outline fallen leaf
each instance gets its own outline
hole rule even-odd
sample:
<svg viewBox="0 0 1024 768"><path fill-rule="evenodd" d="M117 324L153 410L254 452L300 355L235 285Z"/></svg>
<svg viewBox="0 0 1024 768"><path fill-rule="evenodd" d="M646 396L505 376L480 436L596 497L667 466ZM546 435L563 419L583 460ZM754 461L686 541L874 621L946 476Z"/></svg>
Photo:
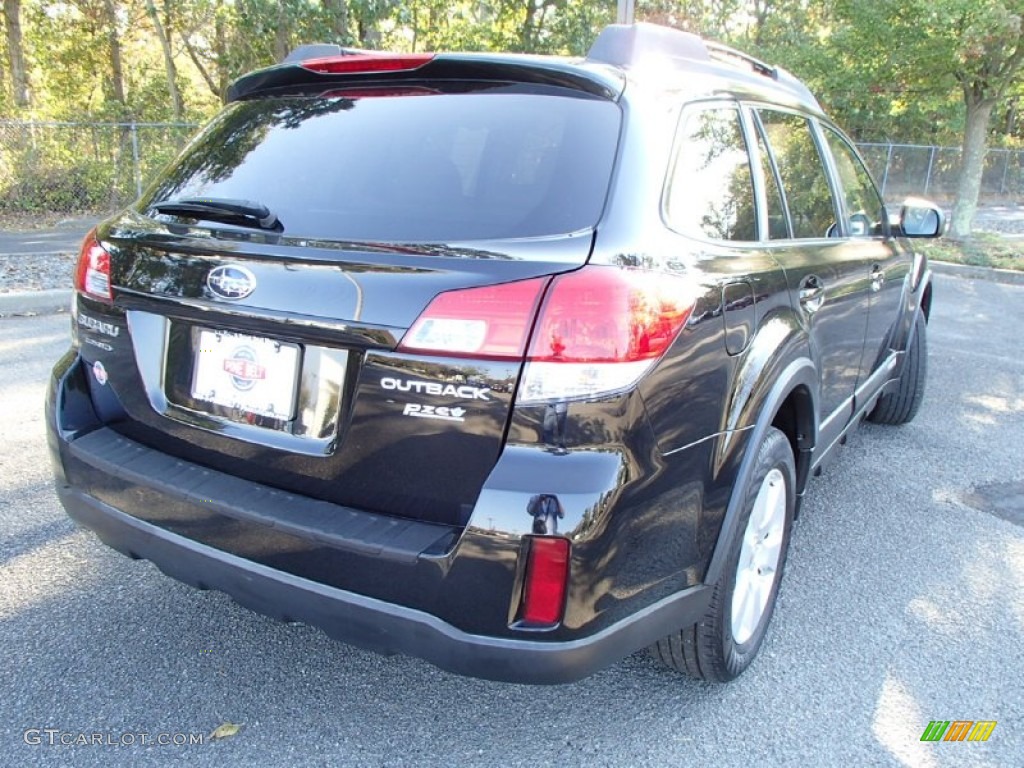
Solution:
<svg viewBox="0 0 1024 768"><path fill-rule="evenodd" d="M242 725L225 722L214 729L210 736L211 739L217 740L231 737L237 734L241 730Z"/></svg>

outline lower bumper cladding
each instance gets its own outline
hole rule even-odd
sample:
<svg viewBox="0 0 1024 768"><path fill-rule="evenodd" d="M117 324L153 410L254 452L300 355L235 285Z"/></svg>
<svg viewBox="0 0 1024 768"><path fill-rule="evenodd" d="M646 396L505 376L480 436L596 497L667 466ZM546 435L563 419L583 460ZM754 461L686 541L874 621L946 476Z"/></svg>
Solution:
<svg viewBox="0 0 1024 768"><path fill-rule="evenodd" d="M66 485L57 490L65 509L73 519L95 532L104 543L131 557L150 560L168 575L195 587L223 591L248 609L286 621L301 621L318 627L336 639L385 654L401 653L416 656L450 672L487 679L523 683L568 683L586 677L701 615L709 599L705 586L696 587L654 604L626 620L585 638L567 642L550 642L489 637L465 633L429 614L314 582L220 551L139 520Z"/></svg>

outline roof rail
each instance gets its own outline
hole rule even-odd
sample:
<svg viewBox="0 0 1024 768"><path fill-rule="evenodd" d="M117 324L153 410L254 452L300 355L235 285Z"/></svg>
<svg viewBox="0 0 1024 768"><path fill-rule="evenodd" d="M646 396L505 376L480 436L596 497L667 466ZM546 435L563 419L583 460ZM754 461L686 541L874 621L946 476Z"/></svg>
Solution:
<svg viewBox="0 0 1024 768"><path fill-rule="evenodd" d="M648 23L636 23L631 25L609 25L602 30L587 54L587 60L628 68L652 57L690 62L717 62L735 66L745 66L755 73L774 80L807 101L820 107L817 100L804 83L781 67L773 66L743 52L719 43L705 40L697 35L672 28Z"/></svg>
<svg viewBox="0 0 1024 768"><path fill-rule="evenodd" d="M747 64L756 72L776 80L779 80L779 69L741 51L717 42L705 41L705 46L711 58L723 61L739 60Z"/></svg>
<svg viewBox="0 0 1024 768"><path fill-rule="evenodd" d="M655 56L689 60L706 61L711 58L703 39L696 35L669 27L642 22L629 25L609 25L602 30L587 53L588 60L626 67L636 64L646 57Z"/></svg>

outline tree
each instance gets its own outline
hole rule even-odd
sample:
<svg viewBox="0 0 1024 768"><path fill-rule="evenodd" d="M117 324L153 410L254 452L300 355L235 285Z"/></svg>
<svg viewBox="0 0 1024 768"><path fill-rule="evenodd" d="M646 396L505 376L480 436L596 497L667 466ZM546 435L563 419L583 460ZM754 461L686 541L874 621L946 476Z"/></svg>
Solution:
<svg viewBox="0 0 1024 768"><path fill-rule="evenodd" d="M27 107L29 103L29 94L28 79L24 54L21 24L21 0L3 0L3 13L7 47L8 65L10 72L12 93L15 104L20 107Z"/></svg>
<svg viewBox="0 0 1024 768"><path fill-rule="evenodd" d="M963 119L961 171L952 215L951 234L959 239L969 236L979 196L993 110L1020 79L1024 65L1024 0L883 0L869 5L853 0L835 0L836 18L846 27L830 39L845 62L861 68L874 62L885 62L885 69L877 72L879 93L889 94L893 103L904 96L893 91L909 92L911 98L941 100L943 94L959 93ZM850 68L839 66L838 71L850 72ZM940 119L949 124L949 115Z"/></svg>
<svg viewBox="0 0 1024 768"><path fill-rule="evenodd" d="M329 27L332 33L333 42L344 45L349 44L350 36L348 25L348 7L347 0L322 0L322 5L324 10L328 17Z"/></svg>
<svg viewBox="0 0 1024 768"><path fill-rule="evenodd" d="M953 74L962 91L966 110L966 122L963 144L963 162L956 202L953 210L951 231L954 237L967 237L970 232L980 190L989 131L993 109L1017 80L1024 65L1024 30L1022 26L1023 3L994 3L964 4L957 10L955 32L959 32L957 59Z"/></svg>
<svg viewBox="0 0 1024 768"><path fill-rule="evenodd" d="M183 117L184 109L183 103L177 80L177 69L170 40L170 25L162 23L153 0L145 0L146 8L162 51L166 73L167 84L173 112L175 119L180 121Z"/></svg>
<svg viewBox="0 0 1024 768"><path fill-rule="evenodd" d="M121 45L117 9L114 0L103 0L103 6L108 39L111 73L111 81L112 97L122 111L127 110L127 102L124 81Z"/></svg>

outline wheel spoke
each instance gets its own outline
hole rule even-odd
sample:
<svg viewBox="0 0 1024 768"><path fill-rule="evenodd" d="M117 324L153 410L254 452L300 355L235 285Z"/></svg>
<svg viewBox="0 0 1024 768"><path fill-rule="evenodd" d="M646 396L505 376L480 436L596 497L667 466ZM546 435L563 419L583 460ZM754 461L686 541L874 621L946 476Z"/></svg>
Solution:
<svg viewBox="0 0 1024 768"><path fill-rule="evenodd" d="M763 477L742 535L740 551L736 568L731 607L732 634L736 643L743 644L750 640L763 620L777 577L786 524L787 486L785 477L779 467L773 467Z"/></svg>
<svg viewBox="0 0 1024 768"><path fill-rule="evenodd" d="M763 535L771 531L778 523L780 512L784 511L784 483L781 478L769 480L766 484L765 512L758 530Z"/></svg>
<svg viewBox="0 0 1024 768"><path fill-rule="evenodd" d="M759 550L757 559L758 561L757 565L763 570L767 568L774 571L778 563L782 544L781 537L772 536L764 540Z"/></svg>
<svg viewBox="0 0 1024 768"><path fill-rule="evenodd" d="M756 595L756 581L748 590L742 607L741 618L741 626L743 630L743 643L754 633L759 617L760 612L758 604L759 601Z"/></svg>
<svg viewBox="0 0 1024 768"><path fill-rule="evenodd" d="M755 502L755 509L751 516L751 522L755 532L760 535L768 528L773 513L771 502L772 490L770 484L766 479L759 492Z"/></svg>

